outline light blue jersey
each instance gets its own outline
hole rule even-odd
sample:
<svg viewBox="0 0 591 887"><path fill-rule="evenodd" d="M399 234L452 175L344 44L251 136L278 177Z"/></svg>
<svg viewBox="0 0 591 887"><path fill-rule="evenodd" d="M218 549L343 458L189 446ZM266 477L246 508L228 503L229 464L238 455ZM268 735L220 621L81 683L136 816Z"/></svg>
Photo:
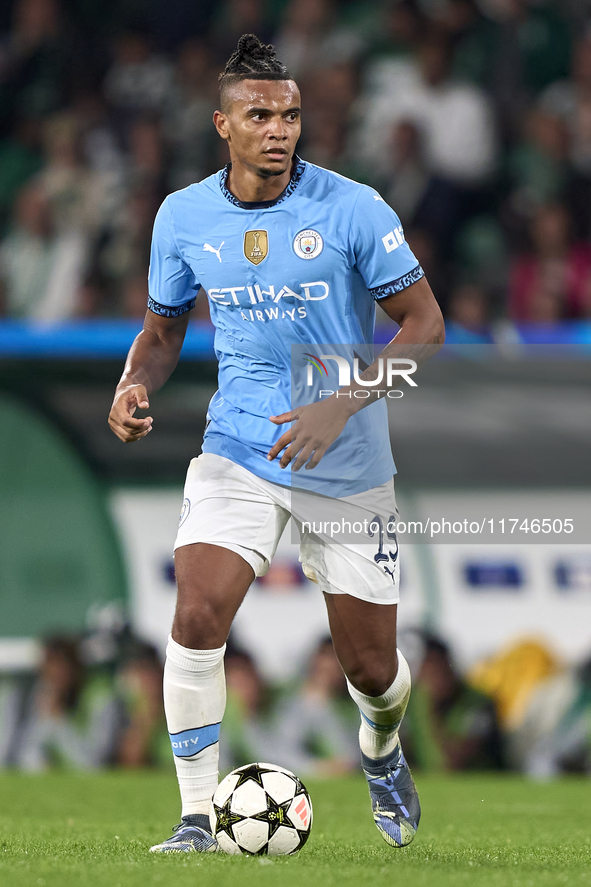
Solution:
<svg viewBox="0 0 591 887"><path fill-rule="evenodd" d="M290 184L276 201L243 204L227 189L228 168L166 198L155 220L149 279L149 310L164 316L177 316L191 309L200 286L207 292L215 331L215 349L219 364L219 389L210 402L203 451L223 455L266 480L335 496L355 494L386 482L395 471L390 448L385 401L376 402L353 416L316 468L293 473L266 459L269 449L289 427L271 424L268 417L292 410L292 349L302 367L293 366L294 377L307 372L305 353L320 355L317 345L325 343L359 344L373 342L375 300L403 290L424 275L405 240L399 218L376 191L297 158Z"/></svg>

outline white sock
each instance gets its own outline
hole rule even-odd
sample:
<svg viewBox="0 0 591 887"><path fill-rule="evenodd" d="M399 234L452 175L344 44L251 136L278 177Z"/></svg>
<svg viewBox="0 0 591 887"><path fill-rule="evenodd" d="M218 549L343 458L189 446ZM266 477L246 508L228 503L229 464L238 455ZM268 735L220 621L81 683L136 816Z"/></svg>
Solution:
<svg viewBox="0 0 591 887"><path fill-rule="evenodd" d="M408 664L399 649L398 652L398 669L395 680L383 695L376 697L367 696L361 693L347 680L349 693L359 708L361 716L361 725L359 733L359 740L362 753L373 760L388 756L394 751L398 741L398 730L407 706L411 690L411 678Z"/></svg>
<svg viewBox="0 0 591 887"><path fill-rule="evenodd" d="M223 659L226 645L217 649L201 651L188 649L180 645L169 636L163 682L165 712L173 751L182 804L182 816L201 813L209 813L210 802L218 783L219 733L226 702L226 694Z"/></svg>

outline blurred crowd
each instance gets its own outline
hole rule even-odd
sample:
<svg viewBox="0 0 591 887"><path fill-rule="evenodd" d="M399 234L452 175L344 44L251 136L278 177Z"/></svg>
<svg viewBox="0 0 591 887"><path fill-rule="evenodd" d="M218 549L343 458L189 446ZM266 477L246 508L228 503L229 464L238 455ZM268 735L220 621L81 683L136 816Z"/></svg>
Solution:
<svg viewBox="0 0 591 887"><path fill-rule="evenodd" d="M149 245L154 214L165 195L213 173L228 161L210 120L217 103L217 78L242 33L252 32L272 42L303 90L304 126L299 152L306 159L377 187L402 218L407 236L450 322L475 332L496 321L545 322L591 317L591 0L195 0L5 0L0 11L0 314L50 321L70 317L141 317L145 310ZM208 317L207 301L202 293L194 317Z"/></svg>
<svg viewBox="0 0 591 887"><path fill-rule="evenodd" d="M401 639L413 671L413 693L400 731L407 759L420 772L515 769L537 779L549 779L567 771L591 775L591 660L577 667L565 667L540 641L526 640L516 643L462 675L455 666L448 644L425 631L404 632ZM173 767L162 701L162 665L156 650L124 630L121 634L97 645L97 637L75 638L57 635L44 640L40 664L36 672L0 677L0 767L36 772L53 768L86 770L110 767ZM255 760L273 760L303 776L328 777L358 770L358 712L350 697L329 637L324 637L314 647L302 674L285 685L275 686L264 679L252 654L229 640L225 662L228 695L220 742L220 768L222 773Z"/></svg>

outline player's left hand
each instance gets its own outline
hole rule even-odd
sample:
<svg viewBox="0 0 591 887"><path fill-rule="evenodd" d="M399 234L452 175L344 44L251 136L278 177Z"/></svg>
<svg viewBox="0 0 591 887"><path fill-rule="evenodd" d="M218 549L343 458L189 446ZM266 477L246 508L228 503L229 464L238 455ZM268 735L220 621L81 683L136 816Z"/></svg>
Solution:
<svg viewBox="0 0 591 887"><path fill-rule="evenodd" d="M292 471L298 471L304 464L307 470L317 466L327 450L343 430L348 418L348 414L341 403L332 398L325 401L319 401L279 415L270 417L270 421L277 425L292 422L292 427L282 435L269 452L267 458L272 461L284 450L280 460L280 467L285 468L292 462Z"/></svg>

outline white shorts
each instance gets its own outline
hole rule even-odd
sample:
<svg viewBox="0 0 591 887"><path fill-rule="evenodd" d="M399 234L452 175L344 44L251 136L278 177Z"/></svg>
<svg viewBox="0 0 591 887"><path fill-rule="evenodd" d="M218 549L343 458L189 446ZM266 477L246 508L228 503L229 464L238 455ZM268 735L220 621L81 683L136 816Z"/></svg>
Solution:
<svg viewBox="0 0 591 887"><path fill-rule="evenodd" d="M257 577L266 574L289 518L293 517L300 536L300 560L304 574L317 583L323 592L347 594L375 604L396 604L399 599L399 559L394 527L396 512L393 480L368 491L339 499L294 490L262 479L230 460L215 454L205 453L192 460L188 470L178 532L174 548L201 542L213 544L234 551L250 564Z"/></svg>

